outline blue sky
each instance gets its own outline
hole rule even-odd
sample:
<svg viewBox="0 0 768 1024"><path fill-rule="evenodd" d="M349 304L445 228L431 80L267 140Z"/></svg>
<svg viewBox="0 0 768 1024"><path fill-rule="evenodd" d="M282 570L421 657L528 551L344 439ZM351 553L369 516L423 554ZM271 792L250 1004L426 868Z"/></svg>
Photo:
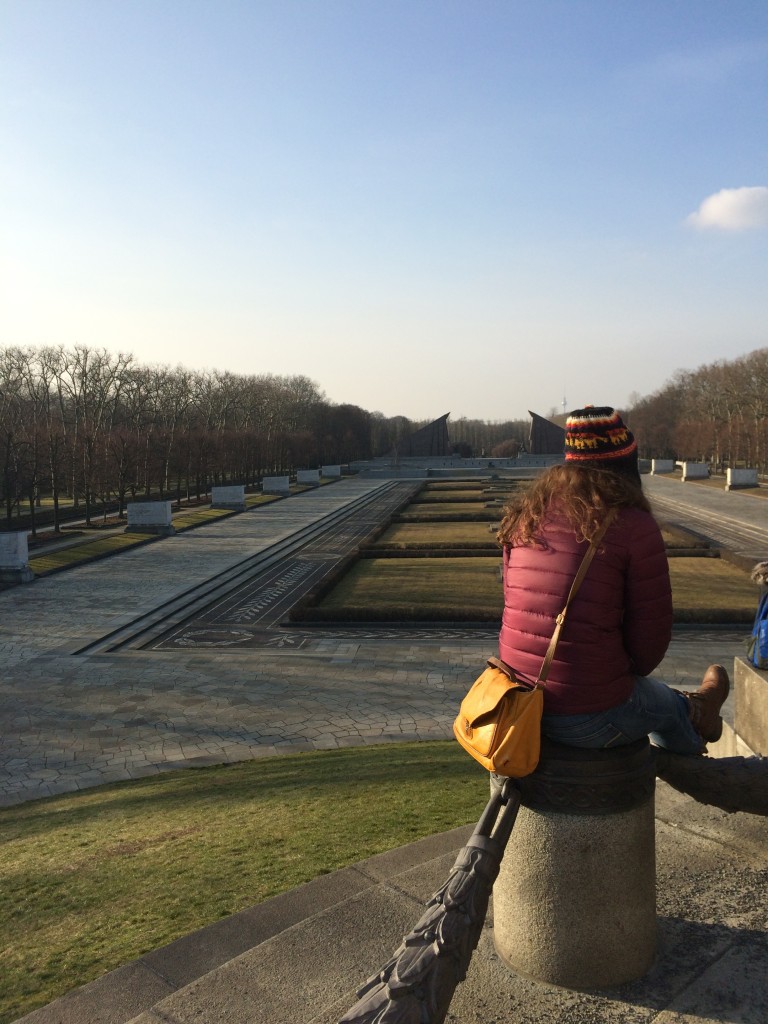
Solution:
<svg viewBox="0 0 768 1024"><path fill-rule="evenodd" d="M676 371L768 347L768 5L762 0L407 0L0 0L0 259L0 344L86 344L133 352L140 361L248 373L307 374L335 401L420 419L445 413L497 420L586 403L624 405L663 386Z"/></svg>

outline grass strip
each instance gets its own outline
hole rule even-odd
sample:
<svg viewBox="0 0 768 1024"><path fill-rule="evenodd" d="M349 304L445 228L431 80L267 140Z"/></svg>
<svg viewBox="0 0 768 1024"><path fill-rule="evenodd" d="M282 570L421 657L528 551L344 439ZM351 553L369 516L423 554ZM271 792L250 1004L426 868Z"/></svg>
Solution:
<svg viewBox="0 0 768 1024"><path fill-rule="evenodd" d="M341 620L359 614L362 620L431 619L468 621L474 619L499 618L502 608L502 594L499 578L500 556L490 557L401 558L396 559L374 558L357 561L331 592L319 604L316 610L317 617L332 619L338 615Z"/></svg>
<svg viewBox="0 0 768 1024"><path fill-rule="evenodd" d="M715 476L701 479L692 479L685 482L702 487L710 487L724 492L726 488L726 476ZM768 485L758 482L756 486L735 488L737 493L760 498L768 498ZM681 474L676 474L680 478Z"/></svg>
<svg viewBox="0 0 768 1024"><path fill-rule="evenodd" d="M268 504L282 499L280 495L272 494L260 494L245 495L245 501L248 508L256 506Z"/></svg>
<svg viewBox="0 0 768 1024"><path fill-rule="evenodd" d="M447 491L480 491L486 489L488 485L487 481L483 480L465 481L447 480L445 481L430 481L425 484L419 493Z"/></svg>
<svg viewBox="0 0 768 1024"><path fill-rule="evenodd" d="M0 973L0 1024L6 1024L59 996L189 932L345 865L476 819L487 797L487 776L453 741L364 747L278 757L206 769L189 769L0 810L0 866L3 969Z"/></svg>
<svg viewBox="0 0 768 1024"><path fill-rule="evenodd" d="M500 516L500 509L473 505L465 506L463 512L445 511L438 505L431 506L421 505L415 511L411 505L404 511L393 516L391 520L395 523L455 523L459 522L498 523Z"/></svg>
<svg viewBox="0 0 768 1024"><path fill-rule="evenodd" d="M461 545L469 543L495 544L495 531L490 531L487 523L456 522L444 522L442 523L397 523L390 527L373 543L371 547L395 546L399 548L406 548L411 545L422 546L428 544L445 545L450 544Z"/></svg>
<svg viewBox="0 0 768 1024"><path fill-rule="evenodd" d="M745 571L721 558L692 558L680 557L670 560L670 574L672 586L675 621L690 623L752 623L757 606L758 590Z"/></svg>
<svg viewBox="0 0 768 1024"><path fill-rule="evenodd" d="M229 509L219 509L208 508L190 512L177 514L173 516L172 523L174 529L177 533L204 525L217 520L235 515L236 511Z"/></svg>
<svg viewBox="0 0 768 1024"><path fill-rule="evenodd" d="M481 499L464 499L456 501L443 501L439 497L432 500L423 500L419 498L410 502L408 506L408 511L428 516L434 512L443 515L451 513L465 514L474 510L480 512L486 508L486 501Z"/></svg>
<svg viewBox="0 0 768 1024"><path fill-rule="evenodd" d="M486 502L493 499L488 498L478 491L464 494L455 492L427 494L420 493L417 499L410 504L418 506L441 504L450 507L454 505L477 504L481 506Z"/></svg>
<svg viewBox="0 0 768 1024"><path fill-rule="evenodd" d="M152 535L131 533L114 535L45 554L30 557L29 564L36 576L43 576L115 554L128 548L160 539Z"/></svg>
<svg viewBox="0 0 768 1024"><path fill-rule="evenodd" d="M152 534L124 533L102 538L52 552L30 557L29 564L36 576L43 576L80 565L115 554L137 545L152 542L161 538ZM236 514L233 510L223 509L202 508L194 511L178 513L173 516L172 523L176 532L183 532ZM247 507L268 504L281 498L277 495L259 495L246 496Z"/></svg>
<svg viewBox="0 0 768 1024"><path fill-rule="evenodd" d="M500 556L457 558L365 558L356 562L338 584L314 608L306 611L307 618L326 621L390 621L394 620L487 621L499 618L502 608L502 593L499 576ZM757 601L757 592L747 573L721 559L680 557L670 560L670 573L676 622L722 622L750 623L753 619Z"/></svg>

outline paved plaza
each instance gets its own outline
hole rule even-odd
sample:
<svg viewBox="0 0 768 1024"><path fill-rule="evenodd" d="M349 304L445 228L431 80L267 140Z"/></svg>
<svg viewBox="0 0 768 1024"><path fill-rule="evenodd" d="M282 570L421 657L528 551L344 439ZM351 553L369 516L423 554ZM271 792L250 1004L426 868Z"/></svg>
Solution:
<svg viewBox="0 0 768 1024"><path fill-rule="evenodd" d="M179 768L306 750L449 737L456 708L484 657L495 652L495 630L439 628L317 630L298 646L273 621L248 648L209 634L197 647L115 646L109 638L129 636L148 618L178 604L181 596L312 528L377 491L382 484L357 478L0 593L1 723L0 806ZM355 1000L354 988L387 959L447 874L469 830L463 827L345 868L179 939L28 1015L24 1024L183 1024L217 1020L240 1024L333 1024ZM767 818L708 809L660 783L656 801L659 956L651 972L639 981L612 991L581 993L535 982L507 971L494 949L492 907L467 979L458 989L447 1020L462 1024L572 1024L763 1024L768 1016L765 880ZM694 687L707 664L742 655L748 629L678 631L658 674L675 687ZM736 539L761 550L765 502L742 499L727 505L728 530L756 523ZM673 508L682 494L670 480L649 485Z"/></svg>
<svg viewBox="0 0 768 1024"><path fill-rule="evenodd" d="M485 657L495 652L495 630L437 629L316 631L311 642L296 646L296 634L281 630L265 634L261 648L243 650L215 638L206 647L172 650L123 649L82 655L72 653L152 611L173 603L178 596L335 514L387 485L355 478L290 499L0 593L0 728L0 806L186 766L227 762L282 753L396 741L449 738L457 706ZM745 630L678 633L658 674L673 686L692 687L712 660L731 665L734 657L744 653ZM758 515L768 513L768 504L753 500ZM720 501L742 496L718 494Z"/></svg>

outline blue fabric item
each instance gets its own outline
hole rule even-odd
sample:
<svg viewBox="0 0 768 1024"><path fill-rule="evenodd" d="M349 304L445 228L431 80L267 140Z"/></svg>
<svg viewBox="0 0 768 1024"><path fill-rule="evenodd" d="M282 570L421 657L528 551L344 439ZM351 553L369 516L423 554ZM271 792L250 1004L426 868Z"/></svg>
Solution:
<svg viewBox="0 0 768 1024"><path fill-rule="evenodd" d="M762 596L759 603L748 648L748 661L754 666L762 670L768 669L768 592Z"/></svg>
<svg viewBox="0 0 768 1024"><path fill-rule="evenodd" d="M703 747L703 741L690 722L687 700L684 696L654 677L636 677L633 692L627 701L613 708L594 713L567 715L545 714L542 719L542 733L557 742L572 746L594 749L605 748L628 744L650 734L651 743L677 753L698 755Z"/></svg>

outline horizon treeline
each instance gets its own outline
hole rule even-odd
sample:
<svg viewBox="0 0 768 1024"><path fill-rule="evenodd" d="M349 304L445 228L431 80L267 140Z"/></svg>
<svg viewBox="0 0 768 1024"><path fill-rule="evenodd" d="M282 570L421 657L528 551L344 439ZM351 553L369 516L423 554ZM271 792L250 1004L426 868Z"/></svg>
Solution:
<svg viewBox="0 0 768 1024"><path fill-rule="evenodd" d="M90 519L93 506L116 501L121 511L129 497L185 498L207 494L214 483L258 484L263 476L372 458L394 450L400 441L430 421L370 412L354 404L330 402L316 383L304 375L247 374L139 363L132 355L84 346L0 346L0 496L7 520L27 502L31 516L40 495L52 498L56 529L61 498L82 505L85 518ZM765 473L768 469L768 350L764 348L730 362L722 360L693 371L679 371L659 392L637 399L623 414L638 440L641 457L691 459L713 463L715 469L742 462ZM528 441L529 419L493 422L463 417L450 421L450 438L458 455L514 456Z"/></svg>
<svg viewBox="0 0 768 1024"><path fill-rule="evenodd" d="M730 361L720 360L693 370L680 370L659 390L649 396L636 398L630 408L622 411L638 442L641 458L671 458L709 463L716 472L742 463L764 475L768 470L768 348L762 348Z"/></svg>
<svg viewBox="0 0 768 1024"><path fill-rule="evenodd" d="M367 411L354 404L330 402L315 382L303 375L239 374L227 371L193 371L181 366L143 365L131 355L83 345L70 346L0 346L0 497L9 525L15 510L28 506L33 525L36 501L43 495L52 498L55 530L59 523L59 501L73 499L89 522L95 505L117 502L121 513L128 498L151 496L175 500L208 494L212 485L228 483L258 484L263 476L367 459L390 452L400 441L428 422ZM527 421L493 424L461 418L452 424L453 442L462 455L474 450L492 453L503 442L517 449L527 438Z"/></svg>

